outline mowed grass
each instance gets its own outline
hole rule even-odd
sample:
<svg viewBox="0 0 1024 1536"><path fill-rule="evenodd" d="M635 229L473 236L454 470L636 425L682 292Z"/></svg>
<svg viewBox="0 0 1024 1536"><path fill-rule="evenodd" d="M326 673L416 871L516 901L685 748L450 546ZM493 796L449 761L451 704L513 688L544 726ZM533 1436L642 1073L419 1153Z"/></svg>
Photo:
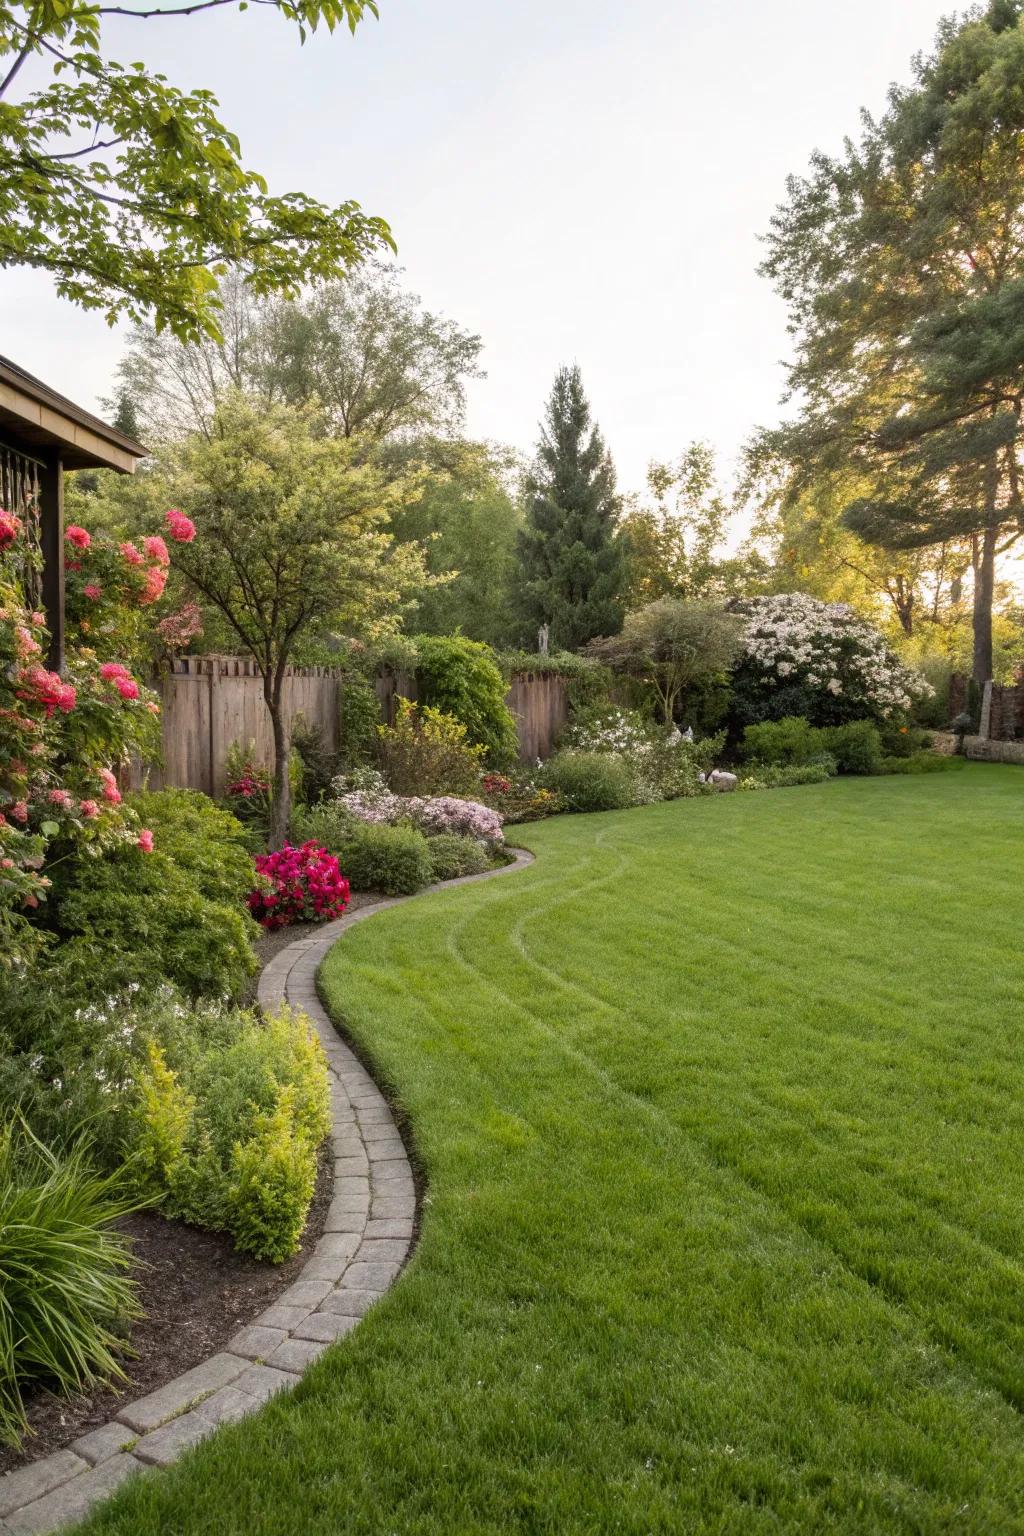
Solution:
<svg viewBox="0 0 1024 1536"><path fill-rule="evenodd" d="M523 831L538 860L523 874L415 901L355 928L332 952L321 979L334 1014L369 1053L405 1114L427 1185L421 1241L401 1281L352 1336L326 1355L290 1399L219 1435L169 1474L128 1487L84 1529L97 1532L420 1536L464 1533L1024 1532L1024 1026L1024 772L981 765L939 777L852 781L556 821Z"/></svg>

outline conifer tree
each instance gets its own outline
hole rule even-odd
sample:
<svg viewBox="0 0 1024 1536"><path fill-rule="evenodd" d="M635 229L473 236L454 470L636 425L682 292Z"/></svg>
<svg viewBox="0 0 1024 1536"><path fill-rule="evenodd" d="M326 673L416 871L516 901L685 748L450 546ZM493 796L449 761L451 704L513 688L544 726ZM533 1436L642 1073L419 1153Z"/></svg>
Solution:
<svg viewBox="0 0 1024 1536"><path fill-rule="evenodd" d="M774 222L766 267L789 304L798 349L790 383L806 402L799 422L783 432L785 456L808 476L849 475L865 488L844 512L844 522L865 539L889 548L916 549L969 539L974 569L974 676L984 682L992 674L992 606L997 557L1022 530L1020 418L1024 381L1024 140L1024 6L1020 0L993 0L986 10L942 23L934 54L917 58L911 86L892 90L887 111L877 122L867 118L861 138L838 161L816 155L809 177L790 182L789 201Z"/></svg>
<svg viewBox="0 0 1024 1536"><path fill-rule="evenodd" d="M530 480L526 524L518 539L521 615L533 637L542 625L549 626L552 647L575 650L597 636L616 633L622 624L623 557L615 535L619 506L613 462L590 412L578 365L559 369L547 406L535 466Z"/></svg>

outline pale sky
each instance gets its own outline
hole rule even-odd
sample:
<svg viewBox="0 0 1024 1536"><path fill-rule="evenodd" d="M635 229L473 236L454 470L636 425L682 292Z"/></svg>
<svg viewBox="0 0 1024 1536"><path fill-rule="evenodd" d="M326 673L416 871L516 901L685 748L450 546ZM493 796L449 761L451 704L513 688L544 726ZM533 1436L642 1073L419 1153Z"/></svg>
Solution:
<svg viewBox="0 0 1024 1536"><path fill-rule="evenodd" d="M881 109L889 81L907 79L911 54L930 47L938 20L953 7L939 0L458 0L380 0L381 20L306 43L277 14L260 8L108 28L114 58L145 58L181 87L208 87L220 98L223 120L239 134L247 162L267 175L272 191L301 190L332 203L352 196L391 223L409 284L432 307L482 335L487 379L472 385L468 431L530 450L553 373L562 362L577 361L626 490L641 488L649 459L674 457L691 438L707 438L719 449L727 475L750 429L776 420L788 343L782 307L758 272L759 242L789 173L803 170L815 146L831 152L858 126L859 108ZM102 319L57 300L46 277L13 270L0 273L0 351L91 409L110 391L121 342Z"/></svg>

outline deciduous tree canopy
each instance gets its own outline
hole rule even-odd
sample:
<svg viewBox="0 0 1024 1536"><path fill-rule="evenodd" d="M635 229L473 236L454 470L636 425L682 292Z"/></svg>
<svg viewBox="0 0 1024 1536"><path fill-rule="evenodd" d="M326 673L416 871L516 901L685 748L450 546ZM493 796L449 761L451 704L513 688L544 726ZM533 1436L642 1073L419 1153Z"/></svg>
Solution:
<svg viewBox="0 0 1024 1536"><path fill-rule="evenodd" d="M363 257L392 243L387 225L350 201L332 209L299 192L271 195L262 176L243 165L239 140L217 117L217 102L208 90L182 91L137 60L124 65L108 57L101 30L104 17L159 18L181 25L196 12L223 7L230 0L202 0L197 4L133 7L58 0L23 3L0 2L0 266L24 265L52 272L59 293L84 307L102 309L109 321L147 318L185 340L221 336L217 277L236 263L253 295L295 292L304 280L333 278ZM250 0L255 5L271 5L304 36L319 26L355 28L366 13L377 14L376 0Z"/></svg>

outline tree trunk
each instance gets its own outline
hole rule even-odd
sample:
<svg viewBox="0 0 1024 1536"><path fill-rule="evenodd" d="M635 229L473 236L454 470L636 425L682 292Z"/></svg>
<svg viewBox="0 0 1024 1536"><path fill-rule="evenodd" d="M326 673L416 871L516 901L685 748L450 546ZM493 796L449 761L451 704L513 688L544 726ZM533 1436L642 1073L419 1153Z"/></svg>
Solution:
<svg viewBox="0 0 1024 1536"><path fill-rule="evenodd" d="M290 728L282 709L283 669L278 676L264 674L264 696L271 719L274 745L274 778L269 831L269 846L273 850L281 847L287 842L290 822L291 796L289 770L290 744Z"/></svg>
<svg viewBox="0 0 1024 1536"><path fill-rule="evenodd" d="M997 528L991 525L985 529L979 539L975 541L973 616L973 678L980 686L993 678L993 641L992 626Z"/></svg>

